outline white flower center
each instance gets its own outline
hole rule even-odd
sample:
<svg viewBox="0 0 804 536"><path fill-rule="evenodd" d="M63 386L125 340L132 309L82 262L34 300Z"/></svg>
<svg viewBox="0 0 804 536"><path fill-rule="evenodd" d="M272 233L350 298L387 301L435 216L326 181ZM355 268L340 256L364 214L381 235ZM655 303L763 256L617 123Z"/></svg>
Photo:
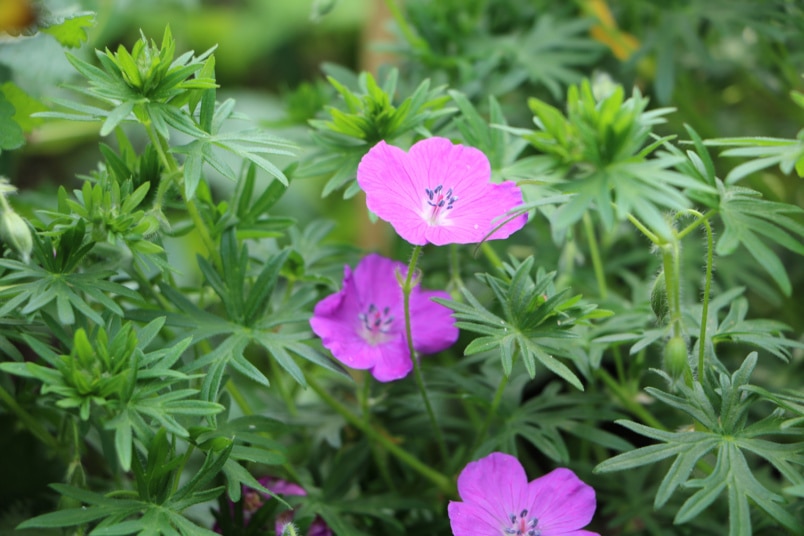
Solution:
<svg viewBox="0 0 804 536"><path fill-rule="evenodd" d="M447 211L451 210L458 197L453 194L453 188L444 189L443 185L440 184L433 189L425 188L425 195L422 205L422 216L430 226L436 226L445 224Z"/></svg>
<svg viewBox="0 0 804 536"><path fill-rule="evenodd" d="M394 317L390 315L390 310L388 306L381 310L371 303L365 312L360 313L358 317L361 322L360 333L361 337L372 346L376 346L389 341L391 337L390 333Z"/></svg>

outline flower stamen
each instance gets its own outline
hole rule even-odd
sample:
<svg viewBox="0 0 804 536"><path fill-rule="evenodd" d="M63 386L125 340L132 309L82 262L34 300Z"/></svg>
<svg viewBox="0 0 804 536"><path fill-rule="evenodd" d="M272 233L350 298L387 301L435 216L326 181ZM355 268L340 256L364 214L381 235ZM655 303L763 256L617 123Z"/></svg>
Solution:
<svg viewBox="0 0 804 536"><path fill-rule="evenodd" d="M443 211L451 210L458 197L453 194L453 188L448 188L445 192L442 184L440 184L433 189L425 188L426 198L426 205L430 207L429 214L425 205L425 218L429 225L439 225L441 222Z"/></svg>
<svg viewBox="0 0 804 536"><path fill-rule="evenodd" d="M509 514L510 526L503 529L503 534L506 536L541 536L541 531L537 527L538 523L538 519L535 517L528 518L528 509L524 509L517 515L513 513Z"/></svg>
<svg viewBox="0 0 804 536"><path fill-rule="evenodd" d="M386 306L381 310L372 302L364 312L359 313L358 317L361 323L361 336L365 341L374 346L387 342L388 336L391 331L394 318L390 313L390 308Z"/></svg>

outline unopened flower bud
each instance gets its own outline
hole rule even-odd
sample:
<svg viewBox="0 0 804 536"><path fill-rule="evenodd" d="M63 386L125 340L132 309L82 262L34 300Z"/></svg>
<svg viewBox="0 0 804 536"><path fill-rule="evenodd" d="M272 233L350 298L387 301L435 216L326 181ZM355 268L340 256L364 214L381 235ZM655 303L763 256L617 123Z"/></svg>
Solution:
<svg viewBox="0 0 804 536"><path fill-rule="evenodd" d="M688 359L687 345L683 338L679 336L673 336L667 343L664 349L663 361L664 369L674 378L679 378L683 376L689 366Z"/></svg>
<svg viewBox="0 0 804 536"><path fill-rule="evenodd" d="M666 284L664 271L660 271L653 284L650 295L650 301L651 309L659 320L663 319L667 314L669 310L666 293Z"/></svg>
<svg viewBox="0 0 804 536"><path fill-rule="evenodd" d="M25 220L9 207L7 205L2 211L0 218L0 239L11 247L22 257L25 262L28 262L33 246L32 234L28 225Z"/></svg>

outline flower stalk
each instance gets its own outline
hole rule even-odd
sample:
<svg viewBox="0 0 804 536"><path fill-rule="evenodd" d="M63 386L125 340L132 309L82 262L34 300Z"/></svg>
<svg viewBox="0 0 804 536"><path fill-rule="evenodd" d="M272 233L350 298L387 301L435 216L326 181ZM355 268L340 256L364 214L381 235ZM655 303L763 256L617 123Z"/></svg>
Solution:
<svg viewBox="0 0 804 536"><path fill-rule="evenodd" d="M456 491L452 482L448 477L433 469L403 449L354 413L331 395L316 381L311 377L307 377L307 384L323 401L348 422L363 432L372 440L380 444L390 453L402 462L438 487L441 492L448 496L456 496Z"/></svg>
<svg viewBox="0 0 804 536"><path fill-rule="evenodd" d="M410 295L416 283L414 280L414 274L422 248L421 246L414 246L404 282L402 286L406 337L411 360L413 364L414 377L418 388L421 394L429 419L431 423L442 460L448 462L448 455L445 441L428 396L424 382L420 364L417 357L412 335L410 305Z"/></svg>

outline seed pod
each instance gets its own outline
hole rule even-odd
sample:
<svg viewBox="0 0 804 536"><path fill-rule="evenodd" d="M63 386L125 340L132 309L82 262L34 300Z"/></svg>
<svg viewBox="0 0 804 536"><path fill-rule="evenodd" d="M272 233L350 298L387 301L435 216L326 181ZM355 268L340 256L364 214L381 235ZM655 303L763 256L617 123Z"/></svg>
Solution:
<svg viewBox="0 0 804 536"><path fill-rule="evenodd" d="M25 220L9 207L6 205L6 209L1 209L2 213L0 216L0 238L12 248L27 262L30 257L33 246L33 242L31 232L29 227Z"/></svg>
<svg viewBox="0 0 804 536"><path fill-rule="evenodd" d="M667 314L669 310L666 291L666 284L664 271L661 271L656 277L651 290L650 297L650 302L652 310L659 320L663 319Z"/></svg>
<svg viewBox="0 0 804 536"><path fill-rule="evenodd" d="M683 376L689 366L688 359L687 345L683 338L679 336L673 336L667 343L664 349L663 360L664 369L674 378L679 378Z"/></svg>

